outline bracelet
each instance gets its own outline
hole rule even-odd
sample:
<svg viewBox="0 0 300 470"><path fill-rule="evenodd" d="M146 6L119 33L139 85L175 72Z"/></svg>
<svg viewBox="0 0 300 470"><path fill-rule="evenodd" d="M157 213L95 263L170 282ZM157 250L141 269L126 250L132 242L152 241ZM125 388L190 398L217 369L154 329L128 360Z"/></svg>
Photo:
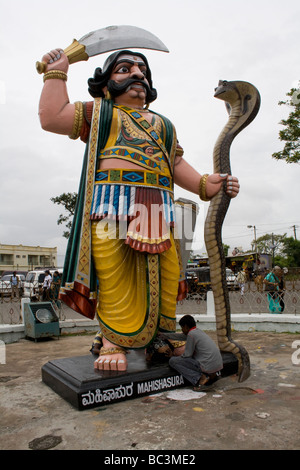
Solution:
<svg viewBox="0 0 300 470"><path fill-rule="evenodd" d="M69 138L74 140L78 138L80 134L81 129L83 122L83 103L81 102L75 102L75 113L73 126L71 136L70 134Z"/></svg>
<svg viewBox="0 0 300 470"><path fill-rule="evenodd" d="M67 77L68 78L66 73L62 71L58 70L50 70L44 74L43 80L44 82L49 79L60 79L66 81L67 81Z"/></svg>
<svg viewBox="0 0 300 470"><path fill-rule="evenodd" d="M206 196L206 182L209 175L210 174L205 174L201 177L199 185L199 196L201 200L206 201L210 201L211 199Z"/></svg>

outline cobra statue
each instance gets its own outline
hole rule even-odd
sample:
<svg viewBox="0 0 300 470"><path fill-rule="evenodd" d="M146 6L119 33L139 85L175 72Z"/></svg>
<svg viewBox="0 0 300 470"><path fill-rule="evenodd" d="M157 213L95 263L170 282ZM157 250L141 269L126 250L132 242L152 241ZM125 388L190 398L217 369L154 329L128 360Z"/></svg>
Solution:
<svg viewBox="0 0 300 470"><path fill-rule="evenodd" d="M217 338L220 351L233 353L238 358L238 379L240 383L250 376L250 360L246 349L231 339L231 314L228 290L226 279L225 259L221 237L222 225L230 203L230 198L223 189L210 202L204 228L204 235L210 266L211 281L215 306ZM252 84L241 81L220 81L215 91L215 97L225 101L229 116L228 121L217 139L213 153L214 173L231 174L230 157L230 147L236 135L253 121L259 111L260 103L260 96L258 91Z"/></svg>

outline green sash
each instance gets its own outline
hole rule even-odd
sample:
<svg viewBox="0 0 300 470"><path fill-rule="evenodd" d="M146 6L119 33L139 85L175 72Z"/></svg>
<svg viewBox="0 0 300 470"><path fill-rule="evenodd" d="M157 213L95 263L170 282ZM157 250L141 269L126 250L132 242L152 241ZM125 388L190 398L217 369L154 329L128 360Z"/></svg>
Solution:
<svg viewBox="0 0 300 470"><path fill-rule="evenodd" d="M59 298L70 307L77 312L89 318L93 319L95 315L97 296L97 281L92 260L91 246L90 215L98 149L104 146L109 135L113 107L111 101L96 98L94 104L93 117L91 127L90 136L86 146L77 200L70 236L68 242Z"/></svg>

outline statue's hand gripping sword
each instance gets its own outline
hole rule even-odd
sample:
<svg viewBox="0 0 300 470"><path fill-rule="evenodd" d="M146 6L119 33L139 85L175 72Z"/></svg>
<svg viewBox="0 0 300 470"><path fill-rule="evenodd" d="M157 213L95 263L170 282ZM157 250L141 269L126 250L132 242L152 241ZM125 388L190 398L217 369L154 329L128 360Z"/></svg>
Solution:
<svg viewBox="0 0 300 470"><path fill-rule="evenodd" d="M167 48L160 39L148 31L134 26L126 25L113 25L89 33L78 40L74 39L72 44L65 49L64 52L67 56L70 64L76 63L76 62L88 60L89 58L103 53L121 49L131 48L131 47L169 52ZM39 73L44 73L46 69L47 64L43 62L36 62L36 68Z"/></svg>

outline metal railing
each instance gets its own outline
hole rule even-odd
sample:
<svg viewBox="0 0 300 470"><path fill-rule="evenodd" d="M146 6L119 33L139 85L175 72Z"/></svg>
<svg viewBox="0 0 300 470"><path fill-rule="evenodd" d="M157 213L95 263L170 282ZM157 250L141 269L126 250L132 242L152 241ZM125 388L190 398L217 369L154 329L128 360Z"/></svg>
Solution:
<svg viewBox="0 0 300 470"><path fill-rule="evenodd" d="M249 314L270 313L269 306L268 294L261 285L255 284L255 282L247 282L244 287L243 293L240 288L234 287L229 288L229 294L231 314L245 313ZM23 289L16 291L9 290L9 285L0 287L0 324L19 324L23 322L21 311L21 299L25 297ZM197 289L188 293L187 299L177 302L176 314L207 314L207 296L208 288L202 286ZM32 284L32 297L26 297L33 301L47 301L51 302L60 320L78 318L79 314L77 314L57 300L57 290L51 288L45 295L41 286ZM289 314L300 315L300 279L286 281L285 290L282 297L284 304L284 309L282 314Z"/></svg>
<svg viewBox="0 0 300 470"><path fill-rule="evenodd" d="M238 287L229 287L229 295L231 314L245 313L250 314L267 313L271 313L269 306L269 297L263 286L254 282L247 282L242 290ZM207 312L207 288L201 287L196 291L190 292L185 300L178 302L176 313L181 314L206 314ZM300 280L295 280L291 281L287 281L285 285L285 289L282 294L278 294L278 301L284 306L279 313L286 314L300 314Z"/></svg>
<svg viewBox="0 0 300 470"><path fill-rule="evenodd" d="M56 313L60 320L64 320L66 317L66 307L57 298L58 290L54 284L51 288L44 291L41 284L37 282L32 282L29 289L24 288L24 285L17 288L12 287L10 281L1 281L0 288L0 324L18 324L23 323L21 303L22 297L32 302L51 302Z"/></svg>

